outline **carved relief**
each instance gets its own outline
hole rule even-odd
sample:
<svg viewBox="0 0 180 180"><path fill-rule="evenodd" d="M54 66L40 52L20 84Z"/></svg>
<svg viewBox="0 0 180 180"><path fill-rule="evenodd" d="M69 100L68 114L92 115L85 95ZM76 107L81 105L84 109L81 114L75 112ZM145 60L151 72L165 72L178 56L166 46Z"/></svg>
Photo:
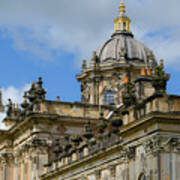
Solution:
<svg viewBox="0 0 180 180"><path fill-rule="evenodd" d="M170 146L170 149L174 151L175 152L180 152L180 138L171 138L167 144L171 145Z"/></svg>
<svg viewBox="0 0 180 180"><path fill-rule="evenodd" d="M133 147L126 147L128 148L124 148L122 151L122 157L126 160L130 160L135 158L135 149L137 148Z"/></svg>
<svg viewBox="0 0 180 180"><path fill-rule="evenodd" d="M153 138L145 141L143 145L144 145L145 151L148 155L149 153L155 155L159 152L172 152L170 151L176 152L180 152L180 138L173 138L169 137L169 138L167 137L157 136Z"/></svg>
<svg viewBox="0 0 180 180"><path fill-rule="evenodd" d="M11 153L2 153L0 156L0 160L3 164L7 164L13 160L13 154Z"/></svg>
<svg viewBox="0 0 180 180"><path fill-rule="evenodd" d="M82 102L90 102L91 87L87 82L86 82L85 82L81 84L82 99Z"/></svg>
<svg viewBox="0 0 180 180"><path fill-rule="evenodd" d="M114 165L110 165L108 169L109 169L110 173L112 179L115 179L116 173L116 166Z"/></svg>
<svg viewBox="0 0 180 180"><path fill-rule="evenodd" d="M159 136L155 136L157 137L154 137L151 139L145 141L143 145L144 145L145 152L148 154L150 153L155 155L160 151L164 149L164 147L162 145L162 138Z"/></svg>

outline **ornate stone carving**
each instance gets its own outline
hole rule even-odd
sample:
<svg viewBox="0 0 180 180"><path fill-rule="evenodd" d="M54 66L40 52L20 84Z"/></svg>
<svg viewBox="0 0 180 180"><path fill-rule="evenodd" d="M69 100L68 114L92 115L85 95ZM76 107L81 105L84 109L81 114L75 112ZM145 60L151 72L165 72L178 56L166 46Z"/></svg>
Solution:
<svg viewBox="0 0 180 180"><path fill-rule="evenodd" d="M89 120L86 125L85 123L85 131L83 135L87 140L90 140L93 136L90 122Z"/></svg>
<svg viewBox="0 0 180 180"><path fill-rule="evenodd" d="M101 175L101 171L99 169L94 171L96 172L94 173L96 178L96 180L99 180Z"/></svg>
<svg viewBox="0 0 180 180"><path fill-rule="evenodd" d="M163 60L160 60L160 65L156 66L155 69L153 76L152 83L152 84L155 89L155 93L158 94L164 94L166 92L166 88L167 80L169 79L169 75L167 74L165 74L164 69Z"/></svg>
<svg viewBox="0 0 180 180"><path fill-rule="evenodd" d="M128 81L124 86L125 86L125 90L123 92L123 102L126 107L130 106L135 104L136 100L135 91L135 87L133 83Z"/></svg>
<svg viewBox="0 0 180 180"><path fill-rule="evenodd" d="M7 108L8 108L7 112L7 116L10 117L11 117L12 113L13 104L12 103L11 99L8 99L8 103Z"/></svg>
<svg viewBox="0 0 180 180"><path fill-rule="evenodd" d="M116 166L115 165L111 165L107 168L111 171L110 172L112 180L114 180L116 176Z"/></svg>
<svg viewBox="0 0 180 180"><path fill-rule="evenodd" d="M152 51L149 51L147 54L147 63L148 67L152 68L154 63L154 59L155 59L154 55Z"/></svg>
<svg viewBox="0 0 180 180"><path fill-rule="evenodd" d="M144 144L145 151L147 154L150 153L155 155L159 152L168 152L172 151L176 152L180 152L180 138L165 137L161 136L157 136L155 137L154 137L150 139L145 141Z"/></svg>
<svg viewBox="0 0 180 180"><path fill-rule="evenodd" d="M180 138L172 138L169 140L170 148L170 149L176 152L180 152Z"/></svg>
<svg viewBox="0 0 180 180"><path fill-rule="evenodd" d="M3 164L6 164L13 160L14 157L12 153L10 153L6 152L8 153L3 153L0 155L0 159Z"/></svg>
<svg viewBox="0 0 180 180"><path fill-rule="evenodd" d="M133 146L134 147L127 147L122 150L122 157L126 159L127 160L134 159L135 157L135 149L137 149Z"/></svg>
<svg viewBox="0 0 180 180"><path fill-rule="evenodd" d="M87 82L85 82L81 84L81 90L82 94L81 101L84 103L88 103L90 101L91 87Z"/></svg>
<svg viewBox="0 0 180 180"><path fill-rule="evenodd" d="M16 166L19 164L20 158L20 150L15 150L13 154L14 158L14 162Z"/></svg>
<svg viewBox="0 0 180 180"><path fill-rule="evenodd" d="M118 135L119 131L119 127L123 125L123 123L122 118L121 120L118 114L118 111L114 111L114 115L115 113L114 118L112 118L110 122L112 127L111 132Z"/></svg>
<svg viewBox="0 0 180 180"><path fill-rule="evenodd" d="M28 114L34 111L34 112L38 112L40 109L39 103L45 99L46 92L42 86L43 82L42 83L42 79L40 76L37 82L33 82L31 85L31 87L28 91L24 93L24 100L22 104L21 105L21 106L24 110L22 114L21 112L21 116L26 115L24 114Z"/></svg>
<svg viewBox="0 0 180 180"><path fill-rule="evenodd" d="M87 67L87 65L86 60L83 60L82 63L82 68L81 66L82 72L84 72Z"/></svg>
<svg viewBox="0 0 180 180"><path fill-rule="evenodd" d="M147 140L143 143L144 147L146 153L149 154L157 155L157 153L162 152L170 152L172 150L177 149L175 150L180 150L180 140L177 138L170 138L161 136L157 136Z"/></svg>
<svg viewBox="0 0 180 180"><path fill-rule="evenodd" d="M161 144L161 140L160 136L155 136L157 137L154 137L151 139L145 141L144 144L144 148L146 153L149 154L149 153L152 154L156 155L158 152L164 149L161 145L162 143Z"/></svg>
<svg viewBox="0 0 180 180"><path fill-rule="evenodd" d="M119 53L120 61L122 62L126 62L126 55L127 53L125 48L123 47L121 47L121 51Z"/></svg>
<svg viewBox="0 0 180 180"><path fill-rule="evenodd" d="M5 120L6 121L7 120L16 122L18 119L19 114L20 116L21 111L18 106L18 104L16 105L12 103L11 99L8 99L7 112L7 116Z"/></svg>
<svg viewBox="0 0 180 180"><path fill-rule="evenodd" d="M95 50L92 54L92 56L90 60L90 67L96 67L96 63L97 64L99 60L97 56L96 52Z"/></svg>

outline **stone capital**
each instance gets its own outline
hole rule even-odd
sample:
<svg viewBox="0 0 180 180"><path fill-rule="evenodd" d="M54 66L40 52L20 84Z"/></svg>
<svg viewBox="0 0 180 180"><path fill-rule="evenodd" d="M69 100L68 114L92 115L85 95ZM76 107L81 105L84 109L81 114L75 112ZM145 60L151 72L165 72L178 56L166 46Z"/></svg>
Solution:
<svg viewBox="0 0 180 180"><path fill-rule="evenodd" d="M100 178L101 171L99 170L95 170L95 174L94 172L96 179L97 180L101 179Z"/></svg>
<svg viewBox="0 0 180 180"><path fill-rule="evenodd" d="M110 165L108 168L110 172L111 176L111 178L115 178L116 174L116 166L114 165Z"/></svg>
<svg viewBox="0 0 180 180"><path fill-rule="evenodd" d="M169 141L170 139L166 137L156 136L150 139L147 139L143 144L146 154L153 154L155 156L160 152L165 151L169 151Z"/></svg>
<svg viewBox="0 0 180 180"><path fill-rule="evenodd" d="M127 161L135 158L135 149L137 149L133 146L134 147L127 147L122 150L122 156L126 162Z"/></svg>

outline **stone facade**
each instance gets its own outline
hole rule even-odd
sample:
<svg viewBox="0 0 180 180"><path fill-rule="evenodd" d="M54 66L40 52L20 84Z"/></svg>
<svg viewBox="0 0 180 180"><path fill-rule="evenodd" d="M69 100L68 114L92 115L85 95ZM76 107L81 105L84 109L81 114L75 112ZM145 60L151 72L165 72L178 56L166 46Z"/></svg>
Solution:
<svg viewBox="0 0 180 180"><path fill-rule="evenodd" d="M33 83L28 91L24 93L24 102L20 105L14 105L10 98L7 107L7 115L3 121L10 129L0 131L0 179L5 180L180 180L180 174L179 168L180 162L180 96L166 94L166 85L169 75L165 73L164 69L163 60L158 65L152 52L142 44L134 39L133 35L130 31L130 20L125 14L125 6L121 2L120 9L120 15L115 20L115 31L109 40L94 52L88 66L83 59L81 74L75 76L81 84L82 101L74 103L57 101L49 101L45 99L46 92L43 87L42 77L40 77L37 82Z"/></svg>
<svg viewBox="0 0 180 180"><path fill-rule="evenodd" d="M138 109L139 112L143 112L141 116L138 120L134 117L135 107L128 108L125 113L123 107L119 110L120 116L119 118L123 121L123 126L120 127L118 132L114 134L110 133L108 129L102 136L97 135L96 142L92 145L91 141L87 143L83 150L83 155L80 156L80 150L78 146L76 149L76 159L73 159L74 154L60 159L56 162L53 162L52 166L46 167L42 178L43 180L50 179L57 180L62 179L71 180L75 180L83 178L87 180L100 180L98 179L107 180L118 180L151 179L149 180L171 179L178 180L180 175L178 170L179 168L179 140L180 142L179 135L179 121L180 116L179 109L176 105L180 103L180 98L176 96L165 95L162 97L155 97L145 104L147 110L144 114L144 107ZM69 158L69 163L63 163L65 162L64 158ZM172 107L170 102L175 105Z"/></svg>

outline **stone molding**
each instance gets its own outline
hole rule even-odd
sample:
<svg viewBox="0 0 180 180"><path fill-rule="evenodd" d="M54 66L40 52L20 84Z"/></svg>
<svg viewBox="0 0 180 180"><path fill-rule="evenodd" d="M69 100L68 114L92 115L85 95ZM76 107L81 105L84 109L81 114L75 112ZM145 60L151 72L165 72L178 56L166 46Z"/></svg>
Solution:
<svg viewBox="0 0 180 180"><path fill-rule="evenodd" d="M143 144L146 154L153 154L155 156L158 154L156 153L163 152L173 152L180 153L180 137L169 137L158 136L154 137L145 141Z"/></svg>
<svg viewBox="0 0 180 180"><path fill-rule="evenodd" d="M96 172L94 173L96 178L96 180L99 180L101 175L101 171L99 169L94 171Z"/></svg>
<svg viewBox="0 0 180 180"><path fill-rule="evenodd" d="M135 158L135 153L136 147L134 146L130 146L132 147L127 147L122 150L122 155L123 159L129 161L127 160L131 160Z"/></svg>
<svg viewBox="0 0 180 180"><path fill-rule="evenodd" d="M116 165L110 165L108 168L110 172L111 178L114 179L115 179L116 175Z"/></svg>

